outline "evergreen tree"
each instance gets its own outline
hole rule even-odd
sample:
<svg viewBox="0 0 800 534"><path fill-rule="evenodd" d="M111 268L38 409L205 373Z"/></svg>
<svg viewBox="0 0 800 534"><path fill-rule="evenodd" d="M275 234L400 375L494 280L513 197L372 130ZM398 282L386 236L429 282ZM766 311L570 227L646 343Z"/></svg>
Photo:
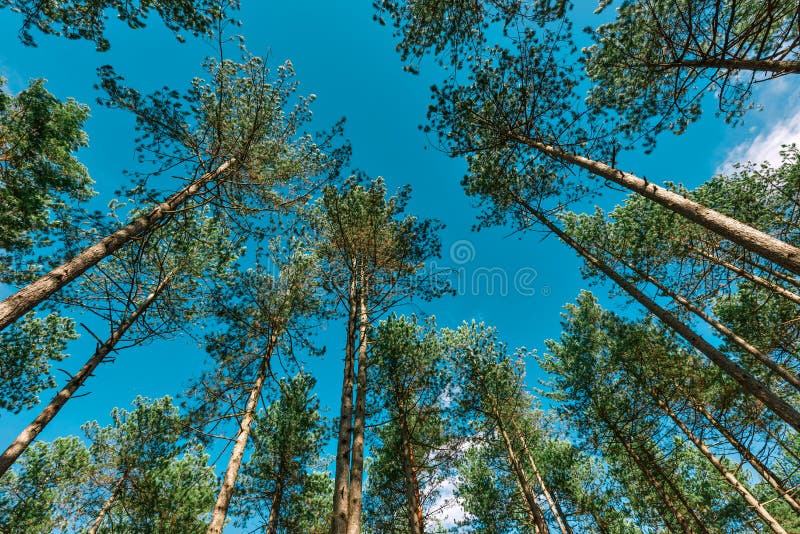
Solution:
<svg viewBox="0 0 800 534"><path fill-rule="evenodd" d="M279 395L255 421L253 429L254 450L243 469L234 508L238 523L249 528L255 526L269 533L321 533L328 530L330 523L329 499L332 491L332 480L324 470L323 453L324 439L327 431L325 418L320 414L319 401L311 391L316 381L309 375L300 373L289 379L282 379L279 384Z"/></svg>

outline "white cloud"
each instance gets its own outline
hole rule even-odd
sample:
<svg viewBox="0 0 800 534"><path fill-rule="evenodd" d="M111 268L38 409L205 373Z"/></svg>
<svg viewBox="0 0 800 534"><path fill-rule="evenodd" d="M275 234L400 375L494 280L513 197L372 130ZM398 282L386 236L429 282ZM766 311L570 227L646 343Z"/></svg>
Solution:
<svg viewBox="0 0 800 534"><path fill-rule="evenodd" d="M459 522L463 521L467 517L467 513L455 497L454 493L456 486L456 481L455 477L451 477L442 481L437 487L439 491L438 499L430 506L430 510L435 510L431 517L432 521L439 521L445 528L450 529L455 528Z"/></svg>
<svg viewBox="0 0 800 534"><path fill-rule="evenodd" d="M792 92L788 84L779 79L773 89L765 92L761 97L770 102L771 109L766 110L767 115L761 118L762 128L751 128L750 133L761 132L732 148L727 154L724 161L717 169L718 174L730 172L735 163L741 163L752 162L756 163L767 162L774 165L781 161L780 152L783 145L794 143L800 145L800 89Z"/></svg>

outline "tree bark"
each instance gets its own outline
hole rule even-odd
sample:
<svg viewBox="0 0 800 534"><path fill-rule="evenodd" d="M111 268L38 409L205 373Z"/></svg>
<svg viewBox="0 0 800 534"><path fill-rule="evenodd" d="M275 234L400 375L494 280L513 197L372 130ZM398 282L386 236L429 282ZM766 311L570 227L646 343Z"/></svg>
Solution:
<svg viewBox="0 0 800 534"><path fill-rule="evenodd" d="M796 274L800 274L800 249L741 222L684 197L679 194L649 182L632 174L623 172L604 163L573 154L562 149L520 135L509 131L510 139L528 146L543 154L569 164L573 164L645 197L703 227L775 263Z"/></svg>
<svg viewBox="0 0 800 534"><path fill-rule="evenodd" d="M73 258L65 262L0 302L0 330L2 330L62 288L103 259L121 248L133 240L156 228L158 223L181 206L185 202L200 191L203 186L215 179L232 165L236 160L230 159L211 172L207 173L167 199L147 213L138 217L125 226L85 249Z"/></svg>
<svg viewBox="0 0 800 534"><path fill-rule="evenodd" d="M110 495L99 512L88 531L87 534L97 534L98 531L104 519L115 503L117 496L123 485L127 477L127 473L124 473L115 484Z"/></svg>
<svg viewBox="0 0 800 534"><path fill-rule="evenodd" d="M654 315L681 336L739 384L743 390L758 399L784 421L796 430L800 432L800 412L752 375L713 346L693 330L655 302L622 276L579 244L540 212L521 200L517 199L531 214L583 257L592 265L601 271Z"/></svg>
<svg viewBox="0 0 800 534"><path fill-rule="evenodd" d="M401 460L404 476L407 509L408 515L410 534L424 534L424 520L422 510L418 478L415 463L414 456L406 414L403 407L401 405L400 422L402 453Z"/></svg>
<svg viewBox="0 0 800 534"><path fill-rule="evenodd" d="M558 502L550 492L534 460L531 452L527 445L524 435L513 420L511 422L514 429L520 440L521 445L530 465L536 479L554 516L562 534L572 534L572 530L568 523Z"/></svg>
<svg viewBox="0 0 800 534"><path fill-rule="evenodd" d="M94 354L42 410L29 425L27 425L7 448L0 457L0 477L4 474L41 432L55 417L67 402L92 374L121 339L130 327L138 321L148 308L159 296L169 284L177 273L175 269L162 279L156 287L134 311L124 320L104 343L97 348Z"/></svg>
<svg viewBox="0 0 800 534"><path fill-rule="evenodd" d="M336 459L333 504L333 518L331 528L331 534L346 534L348 517L349 501L349 483L352 430L355 345L358 314L357 292L355 277L351 275L348 293L348 302L349 308L348 315L343 378Z"/></svg>
<svg viewBox="0 0 800 534"><path fill-rule="evenodd" d="M354 414L352 460L350 472L348 523L347 534L360 534L361 528L361 518L363 502L363 471L365 444L365 429L368 355L368 334L369 320L367 306L367 289L363 274L359 294L359 336L358 367L356 381L356 402Z"/></svg>
<svg viewBox="0 0 800 534"><path fill-rule="evenodd" d="M546 523L544 516L537 502L520 462L513 448L513 445L509 436L502 424L498 418L498 429L503 439L506 449L507 456L512 469L516 476L519 485L522 491L525 502L529 512L534 521L534 527L543 534L549 533L549 528Z"/></svg>
<svg viewBox="0 0 800 534"><path fill-rule="evenodd" d="M738 493L743 497L750 507L754 509L763 522L776 534L786 534L786 531L749 491L741 483L731 472L727 470L721 460L714 455L710 450L672 410L668 404L651 393L651 397L656 401L659 406L675 423L683 432L701 453L705 457L724 478L729 485Z"/></svg>
<svg viewBox="0 0 800 534"><path fill-rule="evenodd" d="M506 454L511 468L515 475L516 479L524 500L535 531L544 534L549 534L549 528L528 481L527 477L514 449L513 444L504 425L502 414L501 414L495 398L487 394L487 400L490 405L492 417L503 440L506 450Z"/></svg>
<svg viewBox="0 0 800 534"><path fill-rule="evenodd" d="M282 504L283 491L282 478L277 481L276 494L270 507L270 512L267 525L266 534L277 534L277 530L279 522L280 509ZM286 476L284 472L282 476Z"/></svg>
<svg viewBox="0 0 800 534"><path fill-rule="evenodd" d="M270 338L265 353L262 357L254 384L251 389L235 442L218 497L214 507L206 534L221 534L223 529L228 510L233 493L246 446L255 416L260 394L268 373L272 353L277 342L277 333L273 333Z"/></svg>

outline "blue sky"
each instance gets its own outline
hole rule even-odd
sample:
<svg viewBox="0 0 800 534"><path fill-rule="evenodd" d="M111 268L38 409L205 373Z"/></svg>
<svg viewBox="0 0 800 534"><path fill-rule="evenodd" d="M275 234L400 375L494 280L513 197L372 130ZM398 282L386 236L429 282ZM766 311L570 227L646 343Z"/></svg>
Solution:
<svg viewBox="0 0 800 534"><path fill-rule="evenodd" d="M242 28L249 50L277 65L290 58L303 92L318 95L313 107L317 128L329 125L342 116L347 118L346 135L354 147L352 165L372 176L383 176L391 189L409 182L414 190L408 211L418 216L438 218L445 223L441 264L462 272L462 294L413 307L418 312L436 315L441 326L454 326L465 320L475 319L496 326L509 345L543 350L545 339L560 336L559 317L563 304L574 299L586 284L581 280L575 255L554 238L539 234L511 235L510 228L494 228L475 234L471 230L477 211L458 185L466 166L436 150L416 127L423 123L433 77L427 68L418 77L403 72L389 28L373 23L370 2L278 2L243 0ZM202 75L201 62L215 50L209 44L191 39L182 46L153 18L148 29L133 31L117 23L110 23L111 51L99 55L91 44L37 35L38 48L24 48L16 37L21 18L6 9L0 11L0 73L16 93L32 78L47 78L47 88L60 98L72 97L91 106L91 117L86 125L91 144L78 155L96 182L98 209L113 198L113 191L125 183L122 170L136 170L131 116L95 105L95 68L110 63L135 87L145 92L165 85L182 90L195 75ZM710 114L681 137L664 135L653 155L624 154L618 166L659 183L669 180L695 185L735 159L770 158L779 143L799 139L800 107L796 83L781 80L762 90L764 111L748 116L745 126L732 129ZM199 372L204 358L203 349L183 338L122 352L115 363L101 366L84 389L92 394L72 401L41 436L45 440L76 432L83 421L94 419L106 424L112 406L128 407L137 394L154 397L179 392L190 376ZM326 357L311 364L322 403L335 413L341 384L341 353L344 342L344 329L334 322L319 338L329 348ZM35 412L12 416L0 413L0 441L7 444ZM94 345L85 336L68 349L73 356L62 365L73 371L89 356ZM492 292L478 273L505 273L510 286L504 296L497 277ZM605 195L597 202L610 209L620 195ZM542 375L532 361L528 369L531 385ZM526 286L523 292L513 289L514 276ZM619 299L613 305L617 311L626 311ZM606 290L594 289L597 294L605 297Z"/></svg>

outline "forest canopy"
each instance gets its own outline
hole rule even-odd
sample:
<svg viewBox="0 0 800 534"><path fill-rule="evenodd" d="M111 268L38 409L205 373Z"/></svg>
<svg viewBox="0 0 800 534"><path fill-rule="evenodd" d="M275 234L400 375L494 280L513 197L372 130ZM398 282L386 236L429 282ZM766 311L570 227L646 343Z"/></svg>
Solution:
<svg viewBox="0 0 800 534"><path fill-rule="evenodd" d="M800 148L800 6L787 1L600 0L593 14L567 0L376 0L372 6L270 6L227 0L65 1L0 0L3 55L0 59L0 420L0 533L470 533L800 533Z"/></svg>

